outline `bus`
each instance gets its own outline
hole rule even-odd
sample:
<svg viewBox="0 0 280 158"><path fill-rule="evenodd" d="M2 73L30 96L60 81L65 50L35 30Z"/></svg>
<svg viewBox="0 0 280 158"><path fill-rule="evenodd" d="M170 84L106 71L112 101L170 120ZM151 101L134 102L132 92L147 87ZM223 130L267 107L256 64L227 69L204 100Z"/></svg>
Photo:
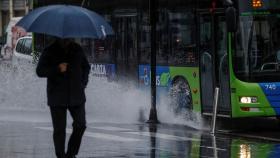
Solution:
<svg viewBox="0 0 280 158"><path fill-rule="evenodd" d="M242 117L275 116L280 116L280 22L280 0L157 0L156 10L157 14L156 31L156 53L157 57L156 76L156 82L160 95L171 96L171 106L177 114L183 111L192 111L206 115L212 115L214 92L216 86L220 88L218 107L218 116L234 118ZM151 35L149 4L149 0L71 0L67 1L34 0L34 8L47 5L64 3L83 6L100 14L112 25L116 35L99 40L80 39L81 44L85 51L92 66L92 75L119 81L135 81L139 87L150 87L150 79ZM35 49L45 46L40 35L35 35ZM161 92L160 89L165 89L167 93Z"/></svg>

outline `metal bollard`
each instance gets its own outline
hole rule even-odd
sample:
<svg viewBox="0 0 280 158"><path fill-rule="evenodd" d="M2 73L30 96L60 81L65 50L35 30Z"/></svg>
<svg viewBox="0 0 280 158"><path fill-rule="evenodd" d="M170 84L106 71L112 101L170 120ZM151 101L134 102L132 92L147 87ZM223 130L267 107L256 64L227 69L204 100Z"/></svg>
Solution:
<svg viewBox="0 0 280 158"><path fill-rule="evenodd" d="M219 95L219 88L217 87L216 86L215 91L213 105L213 113L212 117L211 130L211 134L215 134L216 124L217 110Z"/></svg>
<svg viewBox="0 0 280 158"><path fill-rule="evenodd" d="M213 154L213 158L218 158L218 153L216 140L216 136L214 135L212 135L212 140Z"/></svg>

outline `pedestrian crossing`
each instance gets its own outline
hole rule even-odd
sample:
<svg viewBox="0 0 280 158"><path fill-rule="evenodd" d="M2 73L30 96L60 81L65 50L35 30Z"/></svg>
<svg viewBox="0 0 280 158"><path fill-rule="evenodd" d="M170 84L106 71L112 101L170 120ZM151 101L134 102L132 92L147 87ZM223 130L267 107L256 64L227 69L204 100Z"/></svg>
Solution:
<svg viewBox="0 0 280 158"><path fill-rule="evenodd" d="M196 133L199 131L193 131L185 129L168 128L157 128L156 132L150 130L148 126L123 125L113 124L89 124L84 134L85 143L91 147L91 148L84 151L88 152L94 149L94 153L98 155L104 154L104 151L108 152L112 155L116 153L122 153L129 149L129 154L134 154L132 157L140 153L140 154L148 152L155 152L172 157L188 157L190 151L194 151L203 150L209 152L227 152L228 148L224 147L213 145L210 139L210 143L203 144L202 141L209 141L210 138L206 139L201 136L201 133ZM52 126L49 124L47 125L34 127L40 131L46 131L51 133L53 130ZM65 132L69 134L73 132L71 128L67 128ZM91 138L95 139L92 142ZM203 135L206 136L205 132ZM105 156L108 157L113 157L111 156ZM192 154L196 154L195 152Z"/></svg>
<svg viewBox="0 0 280 158"><path fill-rule="evenodd" d="M105 140L111 141L124 142L138 142L143 141L152 137L155 138L164 140L169 141L199 141L201 140L195 138L184 136L178 136L170 134L166 134L158 132L137 131L137 130L112 126L96 126L91 127L87 127L89 128L85 131L84 136L87 137ZM54 129L51 127L36 127L34 128L46 131L51 131ZM72 131L72 129L68 128L67 127L66 131L69 135Z"/></svg>
<svg viewBox="0 0 280 158"><path fill-rule="evenodd" d="M102 133L96 132L91 132L85 131L84 136L87 137L102 139L112 141L129 142L133 142L142 141L139 139L123 137L115 135ZM53 131L53 128L51 127L35 127L38 129L49 131ZM66 133L70 134L72 133L72 129L67 128L66 131Z"/></svg>

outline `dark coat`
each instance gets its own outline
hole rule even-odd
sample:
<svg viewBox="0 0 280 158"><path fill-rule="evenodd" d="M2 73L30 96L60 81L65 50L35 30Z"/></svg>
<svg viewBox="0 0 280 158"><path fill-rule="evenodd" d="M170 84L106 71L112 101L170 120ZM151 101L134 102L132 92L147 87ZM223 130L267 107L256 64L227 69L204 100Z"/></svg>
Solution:
<svg viewBox="0 0 280 158"><path fill-rule="evenodd" d="M79 106L84 104L86 100L85 94L84 90L88 82L88 75L90 70L90 66L82 49L79 45L73 42L70 45L67 53L59 44L60 43L56 42L45 48L39 60L36 70L37 75L40 77L47 77L47 90L48 106L61 106L65 107L70 106ZM62 74L59 70L58 65L64 62L68 63L67 71Z"/></svg>

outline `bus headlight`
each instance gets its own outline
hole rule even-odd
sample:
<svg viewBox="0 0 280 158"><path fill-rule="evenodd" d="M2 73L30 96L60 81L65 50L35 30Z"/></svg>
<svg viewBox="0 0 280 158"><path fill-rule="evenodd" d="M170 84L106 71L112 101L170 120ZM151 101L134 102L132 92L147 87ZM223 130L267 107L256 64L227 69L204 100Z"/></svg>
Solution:
<svg viewBox="0 0 280 158"><path fill-rule="evenodd" d="M240 102L246 104L255 103L259 102L258 101L257 97L240 97Z"/></svg>

